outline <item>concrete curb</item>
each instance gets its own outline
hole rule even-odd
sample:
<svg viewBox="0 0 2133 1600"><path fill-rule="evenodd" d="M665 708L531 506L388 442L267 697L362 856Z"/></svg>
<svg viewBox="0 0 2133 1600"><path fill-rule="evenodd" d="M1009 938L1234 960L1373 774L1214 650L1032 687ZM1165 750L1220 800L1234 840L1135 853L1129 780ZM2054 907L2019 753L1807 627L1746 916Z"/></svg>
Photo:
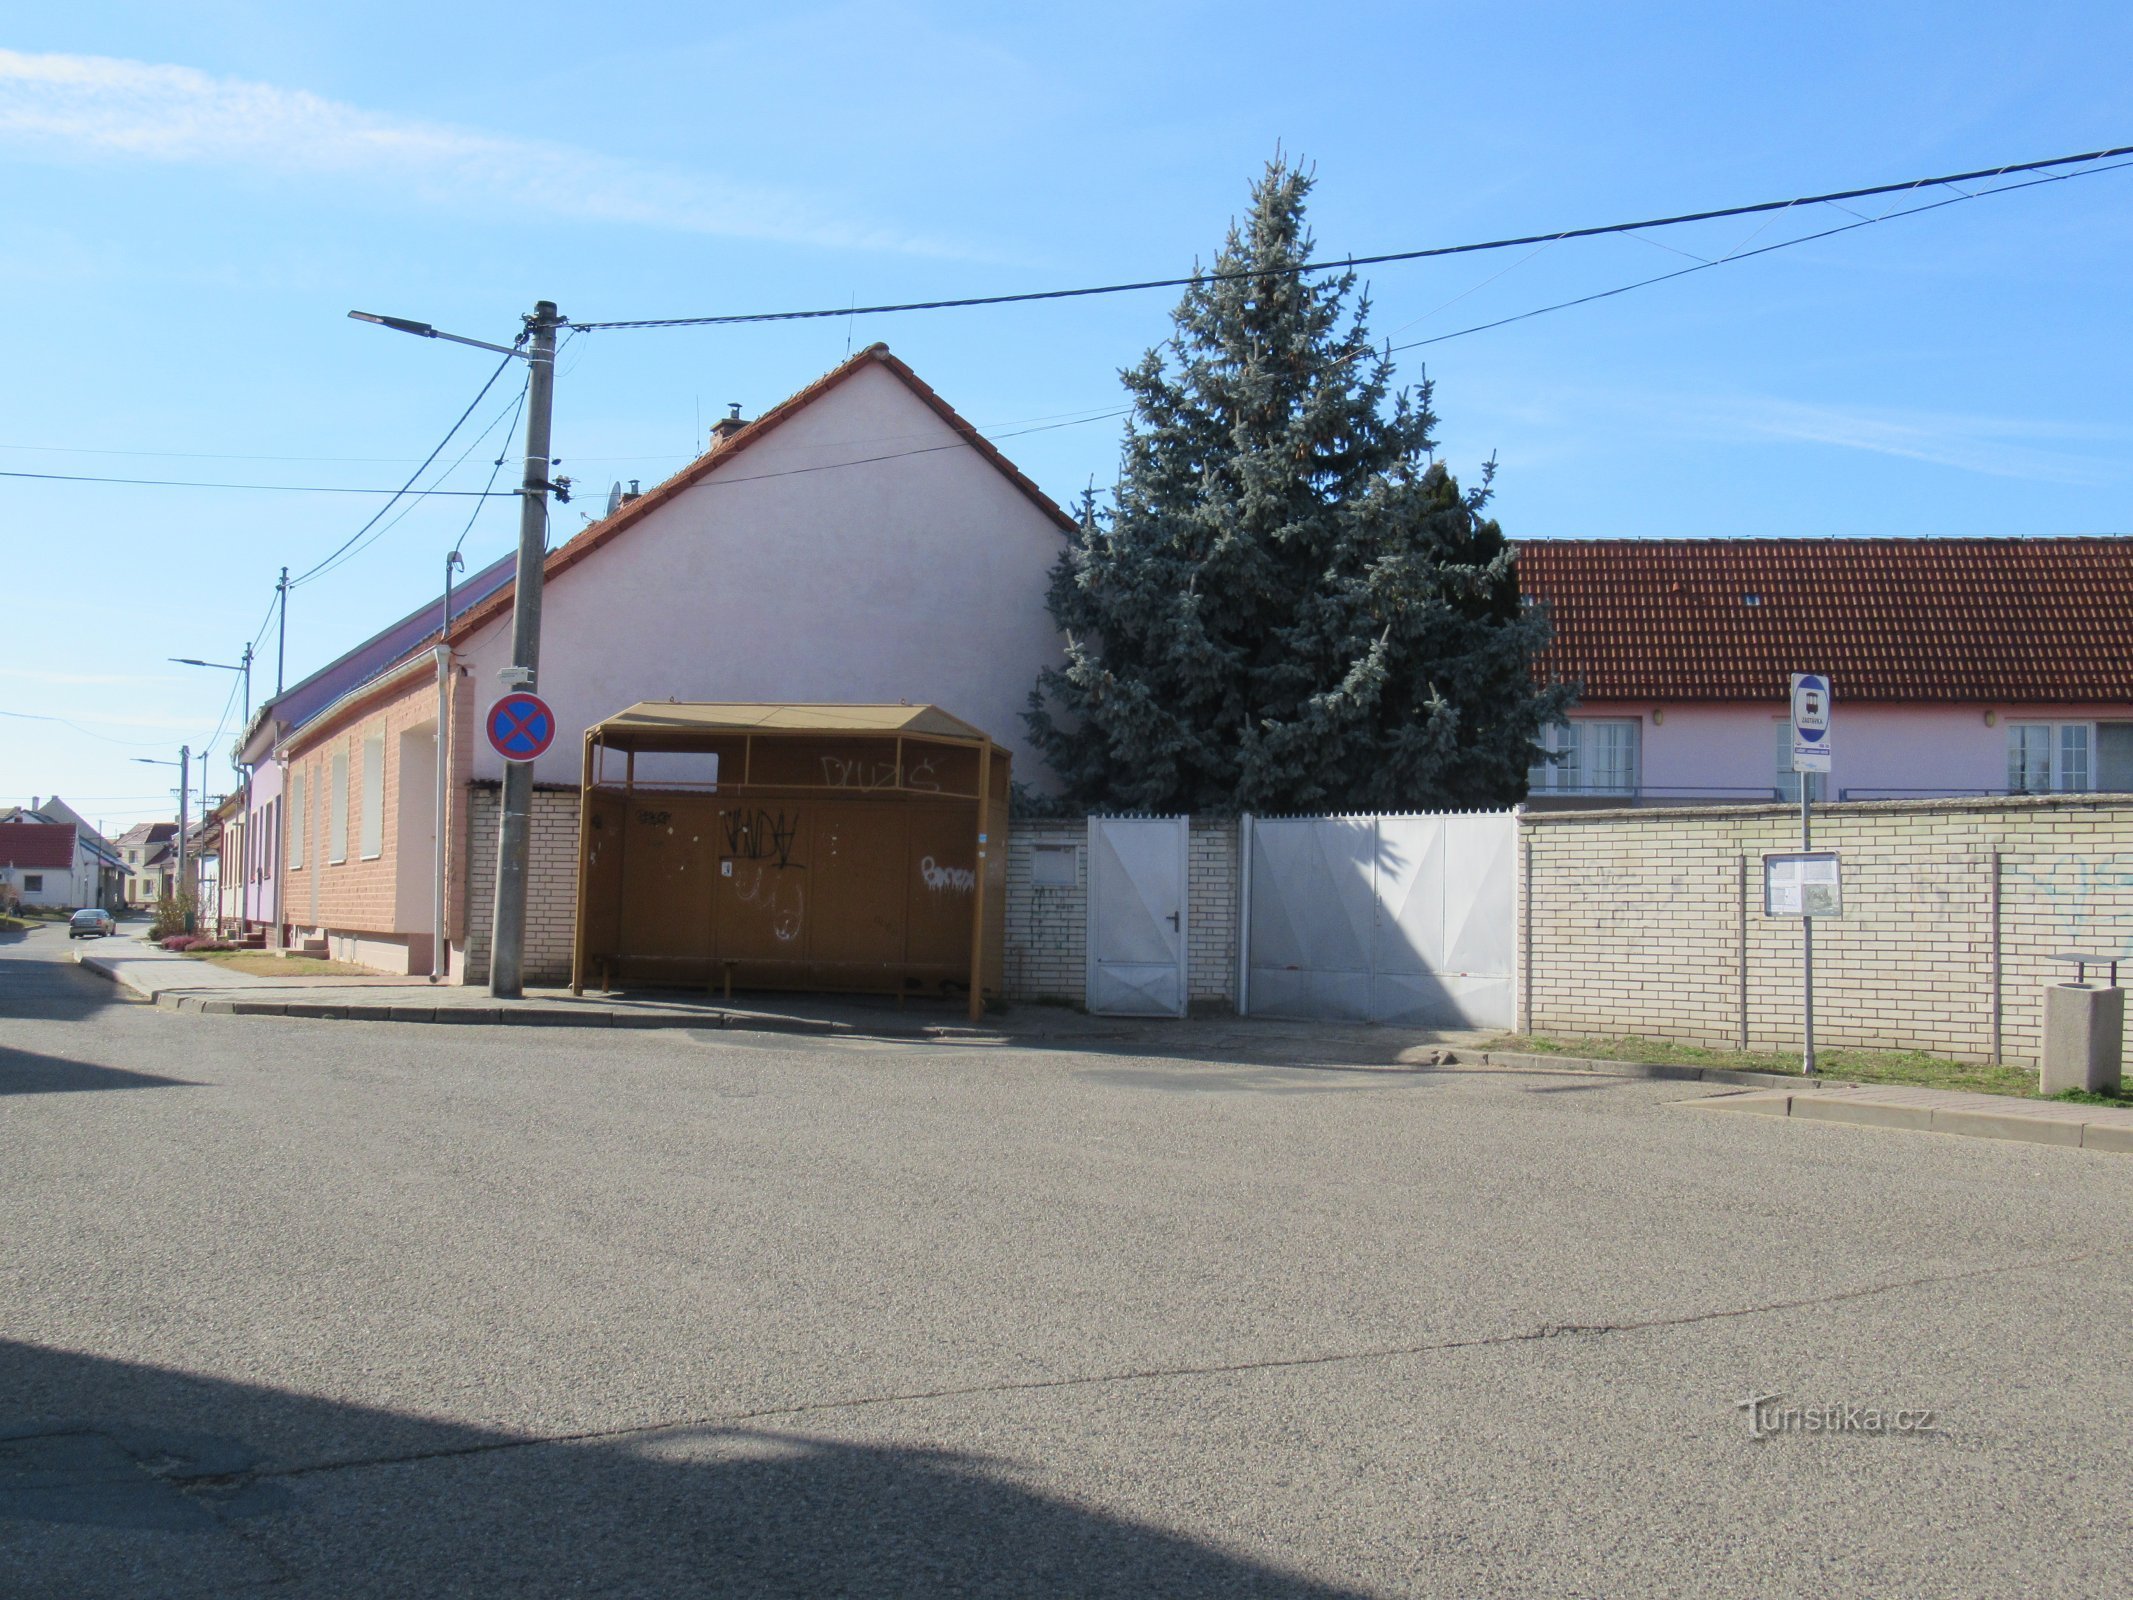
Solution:
<svg viewBox="0 0 2133 1600"><path fill-rule="evenodd" d="M708 1030L721 1029L910 1041L1005 1042L1004 1036L981 1029L938 1024L859 1026L841 1021L773 1012L528 1004L426 1006L351 998L345 1001L281 1001L219 996L193 988L159 987L121 973L109 961L76 952L77 964L164 1010L210 1015L256 1016L404 1024Z"/></svg>
<svg viewBox="0 0 2133 1600"><path fill-rule="evenodd" d="M1800 1076L1654 1063L1637 1063L1512 1052L1491 1051L1459 1056L1458 1060L1550 1071L1587 1072L1636 1078L1721 1083L1752 1089L1789 1091L1770 1097L1718 1096L1691 1102L1697 1108L1979 1138L1990 1138L2133 1155L2133 1126L1964 1108L1897 1104L1824 1092L1872 1088L1839 1080L1820 1079L1813 1090L1802 1091ZM2010 1106L2037 1104L2009 1097Z"/></svg>
<svg viewBox="0 0 2133 1600"><path fill-rule="evenodd" d="M1656 1080L1722 1083L1762 1089L1795 1087L1803 1081L1799 1076L1678 1064L1628 1062L1616 1060L1501 1051L1470 1052L1453 1051L1460 1063L1478 1063L1538 1070L1597 1074ZM1818 1080L1831 1087L1850 1088L1860 1087L1844 1080Z"/></svg>
<svg viewBox="0 0 2133 1600"><path fill-rule="evenodd" d="M2027 1116L2017 1112L1998 1113L1966 1107L1918 1106L1797 1093L1761 1099L1718 1097L1693 1102L1694 1108L1943 1134L1962 1137L1996 1139L2119 1154L2133 1154L2133 1127L2052 1117ZM2012 1101L2016 1106L2036 1102Z"/></svg>

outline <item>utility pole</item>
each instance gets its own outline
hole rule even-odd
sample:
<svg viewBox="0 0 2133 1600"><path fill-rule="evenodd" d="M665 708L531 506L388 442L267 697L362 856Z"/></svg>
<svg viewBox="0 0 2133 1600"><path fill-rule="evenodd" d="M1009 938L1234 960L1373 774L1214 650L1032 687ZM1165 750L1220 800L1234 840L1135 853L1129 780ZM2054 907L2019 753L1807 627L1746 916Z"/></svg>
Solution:
<svg viewBox="0 0 2133 1600"><path fill-rule="evenodd" d="M425 322L352 310L348 317L423 338L439 339L522 359L528 362L524 475L521 488L521 526L514 587L512 664L501 673L506 691L534 691L538 669L543 567L546 553L547 500L551 492L566 500L567 479L550 481L550 455L556 333L563 321L554 302L542 300L524 320L524 333L510 348L445 332ZM506 761L498 828L498 858L493 915L489 988L492 996L514 998L523 992L523 955L532 780L531 761ZM449 655L449 644L440 643L440 680Z"/></svg>
<svg viewBox="0 0 2133 1600"><path fill-rule="evenodd" d="M283 693L286 638L286 619L289 583L288 568L284 565L280 570L280 575L277 586L279 619L277 652L276 697Z"/></svg>
<svg viewBox="0 0 2133 1600"><path fill-rule="evenodd" d="M182 900L186 886L187 860L187 832L189 817L190 752L188 748L181 745L181 783L179 793L180 806L178 824L176 898ZM193 931L191 917L185 921L185 932Z"/></svg>
<svg viewBox="0 0 2133 1600"><path fill-rule="evenodd" d="M549 476L555 342L559 316L555 303L542 300L527 320L529 376L520 538L514 588L512 665L503 673L508 690L534 692L537 686L548 497L553 487ZM517 998L523 993L523 955L533 762L507 760L503 780L491 946L489 991L493 998Z"/></svg>
<svg viewBox="0 0 2133 1600"><path fill-rule="evenodd" d="M249 856L253 844L251 811L252 777L251 769L233 760L233 767L243 775L244 819L237 836L242 847L237 858L237 869L240 879L240 926L249 920ZM251 643L246 643L236 665L217 663L199 658L168 658L174 663L231 671L241 675L244 716L240 727L249 732L251 701L250 683L254 652ZM220 891L230 868L230 852L224 847L215 916L218 925L221 919ZM206 815L207 751L203 751L202 786L203 821Z"/></svg>

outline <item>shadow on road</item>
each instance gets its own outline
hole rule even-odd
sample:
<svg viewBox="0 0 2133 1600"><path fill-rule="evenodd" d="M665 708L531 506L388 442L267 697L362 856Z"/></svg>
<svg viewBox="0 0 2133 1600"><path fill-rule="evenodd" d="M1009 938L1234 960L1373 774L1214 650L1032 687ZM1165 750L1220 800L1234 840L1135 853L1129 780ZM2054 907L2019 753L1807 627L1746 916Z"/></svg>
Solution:
<svg viewBox="0 0 2133 1600"><path fill-rule="evenodd" d="M195 1086L191 1081L96 1064L0 1045L0 1096L119 1089Z"/></svg>
<svg viewBox="0 0 2133 1600"><path fill-rule="evenodd" d="M30 1594L219 1594L252 1584L277 1584L276 1593L979 1594L1336 1596L1350 1593L1018 1485L992 1460L954 1451L855 1444L764 1428L715 1426L553 1443L31 1345L0 1341L0 1557Z"/></svg>
<svg viewBox="0 0 2133 1600"><path fill-rule="evenodd" d="M64 929L55 927L18 935L14 941L0 942L0 1018L63 1021L81 1021L112 1005L130 1003L116 985L72 961L78 942L67 939ZM107 941L96 940L79 942L92 950Z"/></svg>

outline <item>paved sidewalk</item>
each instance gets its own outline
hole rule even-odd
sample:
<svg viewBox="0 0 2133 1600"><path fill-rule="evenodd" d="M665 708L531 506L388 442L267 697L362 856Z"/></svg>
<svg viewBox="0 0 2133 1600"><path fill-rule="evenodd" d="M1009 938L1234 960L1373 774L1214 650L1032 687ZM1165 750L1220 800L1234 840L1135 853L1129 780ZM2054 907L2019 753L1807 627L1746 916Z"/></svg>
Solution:
<svg viewBox="0 0 2133 1600"><path fill-rule="evenodd" d="M1065 1007L1016 1005L972 1025L962 1001L794 994L694 1000L683 991L571 994L568 989L529 988L520 1000L494 1000L484 988L380 976L286 979L253 977L135 940L106 941L74 955L79 964L165 1009L214 1014L398 1023L744 1030L1064 1049L1087 1048L1182 1056L1244 1055L1318 1064L1411 1068L1487 1061L1477 1048L1491 1032L1229 1017L1181 1019L1094 1016Z"/></svg>
<svg viewBox="0 0 2133 1600"><path fill-rule="evenodd" d="M400 1022L605 1027L756 1027L775 1031L866 1032L888 1036L997 1038L996 1029L970 1025L961 1003L841 1000L771 1008L690 998L680 992L648 997L591 992L578 997L565 988L529 988L518 1000L496 1000L482 987L389 976L259 977L165 950L141 940L127 940L73 953L82 966L167 1009L225 1014Z"/></svg>
<svg viewBox="0 0 2133 1600"><path fill-rule="evenodd" d="M1831 1085L1804 1088L1766 1089L1697 1100L1696 1108L2057 1145L2133 1155L2133 1109L1904 1086Z"/></svg>

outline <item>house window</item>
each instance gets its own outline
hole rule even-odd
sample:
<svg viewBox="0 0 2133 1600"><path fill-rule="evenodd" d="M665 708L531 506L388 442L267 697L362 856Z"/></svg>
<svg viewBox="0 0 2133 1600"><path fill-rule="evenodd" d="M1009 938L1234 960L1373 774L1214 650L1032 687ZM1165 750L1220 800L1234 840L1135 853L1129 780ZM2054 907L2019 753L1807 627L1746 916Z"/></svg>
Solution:
<svg viewBox="0 0 2133 1600"><path fill-rule="evenodd" d="M23 878L23 892L42 892L44 885L43 874L25 874Z"/></svg>
<svg viewBox="0 0 2133 1600"><path fill-rule="evenodd" d="M2009 727L2009 790L2018 793L2036 793L2091 789L2091 729L2089 724L2012 723Z"/></svg>
<svg viewBox="0 0 2133 1600"><path fill-rule="evenodd" d="M307 821L306 799L306 776L302 771L291 775L291 791L289 801L289 824L288 863L292 871L302 869L305 863L305 837Z"/></svg>
<svg viewBox="0 0 2133 1600"><path fill-rule="evenodd" d="M346 862L349 800L348 786L349 780L347 751L344 747L333 752L329 762L328 827L328 864L341 864Z"/></svg>
<svg viewBox="0 0 2133 1600"><path fill-rule="evenodd" d="M1810 801L1821 802L1826 796L1828 776L1820 773L1801 774L1792 770L1794 730L1790 717L1778 719L1774 725L1776 737L1775 764L1776 788L1780 798L1789 803L1797 803L1801 797L1801 781L1807 780Z"/></svg>
<svg viewBox="0 0 2133 1600"><path fill-rule="evenodd" d="M1529 788L1533 793L1634 795L1638 787L1638 753L1639 719L1584 719L1550 725L1542 730L1538 742L1543 751L1561 752L1560 760L1536 763L1529 771Z"/></svg>
<svg viewBox="0 0 2133 1600"><path fill-rule="evenodd" d="M380 731L366 736L363 742L362 764L361 853L363 859L376 859L382 855L385 782L385 735Z"/></svg>

